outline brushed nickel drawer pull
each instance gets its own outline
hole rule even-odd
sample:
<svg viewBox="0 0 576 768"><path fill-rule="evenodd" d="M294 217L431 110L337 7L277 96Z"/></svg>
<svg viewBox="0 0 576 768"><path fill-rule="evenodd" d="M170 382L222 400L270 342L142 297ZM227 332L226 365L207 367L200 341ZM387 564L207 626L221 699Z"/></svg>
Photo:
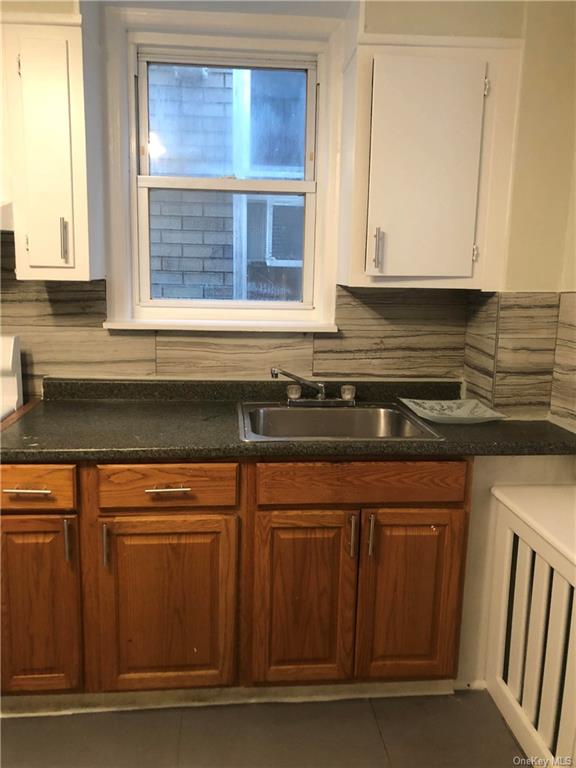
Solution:
<svg viewBox="0 0 576 768"><path fill-rule="evenodd" d="M159 488L145 489L144 493L151 494L159 494L182 493L187 493L193 490L189 487L175 487L177 488L169 487L164 488Z"/></svg>
<svg viewBox="0 0 576 768"><path fill-rule="evenodd" d="M368 552L369 557L373 556L374 550L374 540L375 518L375 514L371 514L370 517L369 533Z"/></svg>
<svg viewBox="0 0 576 768"><path fill-rule="evenodd" d="M13 488L6 488L1 491L6 494L17 495L36 495L47 496L52 494L52 491L49 489L35 489Z"/></svg>
<svg viewBox="0 0 576 768"><path fill-rule="evenodd" d="M356 554L356 549L357 527L357 519L356 515L351 515L351 523L350 546L350 557L354 558Z"/></svg>
<svg viewBox="0 0 576 768"><path fill-rule="evenodd" d="M378 228L377 226L375 236L375 251L373 261L374 266L378 271L382 271L384 264L384 233L379 226Z"/></svg>
<svg viewBox="0 0 576 768"><path fill-rule="evenodd" d="M60 233L61 255L61 260L68 264L68 241L69 237L68 230L68 223L64 217L60 217Z"/></svg>
<svg viewBox="0 0 576 768"><path fill-rule="evenodd" d="M68 518L64 518L63 523L64 544L65 554L65 558L66 562L71 562L71 549L70 528L71 522Z"/></svg>
<svg viewBox="0 0 576 768"><path fill-rule="evenodd" d="M109 567L109 547L108 532L108 528L107 524L102 524L102 562L104 567L107 568Z"/></svg>

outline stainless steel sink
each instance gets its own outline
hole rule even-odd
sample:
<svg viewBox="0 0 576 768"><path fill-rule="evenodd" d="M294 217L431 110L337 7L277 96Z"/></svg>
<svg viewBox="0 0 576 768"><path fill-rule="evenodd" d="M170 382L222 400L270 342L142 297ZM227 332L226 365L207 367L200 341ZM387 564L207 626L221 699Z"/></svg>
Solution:
<svg viewBox="0 0 576 768"><path fill-rule="evenodd" d="M408 411L394 404L378 405L357 405L352 407L332 408L317 406L306 407L288 406L278 403L244 403L239 406L241 440L249 442L261 441L362 440L442 440L440 436Z"/></svg>

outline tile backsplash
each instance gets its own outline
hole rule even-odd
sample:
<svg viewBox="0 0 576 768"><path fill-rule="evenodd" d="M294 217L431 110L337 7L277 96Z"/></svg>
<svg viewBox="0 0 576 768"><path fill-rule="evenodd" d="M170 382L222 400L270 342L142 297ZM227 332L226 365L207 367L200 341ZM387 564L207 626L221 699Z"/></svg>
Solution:
<svg viewBox="0 0 576 768"><path fill-rule="evenodd" d="M11 233L3 232L1 243L2 284L0 294L3 332L20 335L26 396L40 395L42 376L125 378L268 379L271 365L280 365L306 376L408 379L433 378L465 381L467 394L499 408L524 411L550 409L554 414L576 421L576 293L486 293L451 290L355 289L338 288L336 310L337 334L217 333L150 331L109 331L101 327L106 315L106 281L70 282L15 281L14 270L14 241Z"/></svg>
<svg viewBox="0 0 576 768"><path fill-rule="evenodd" d="M550 408L551 412L564 418L576 420L576 293L528 293L479 294L470 298L466 334L464 376L467 393L486 403L509 411L538 412Z"/></svg>
<svg viewBox="0 0 576 768"><path fill-rule="evenodd" d="M401 378L435 377L442 378L461 378L463 371L467 292L450 290L357 289L353 291L338 287L336 311L337 334L315 335L313 362L315 375L383 375Z"/></svg>
<svg viewBox="0 0 576 768"><path fill-rule="evenodd" d="M466 293L455 291L382 290L378 289L351 291L338 288L336 317L340 330L337 334L200 333L194 332L109 331L101 327L106 315L106 281L80 283L16 281L14 275L14 247L12 233L2 233L1 309L4 333L19 333L23 355L23 373L28 396L40 394L42 376L123 377L150 377L208 379L268 379L270 366L280 365L303 375L399 378L433 378L462 379L466 314Z"/></svg>
<svg viewBox="0 0 576 768"><path fill-rule="evenodd" d="M551 405L551 412L555 415L571 420L576 428L576 292L561 294L552 386Z"/></svg>

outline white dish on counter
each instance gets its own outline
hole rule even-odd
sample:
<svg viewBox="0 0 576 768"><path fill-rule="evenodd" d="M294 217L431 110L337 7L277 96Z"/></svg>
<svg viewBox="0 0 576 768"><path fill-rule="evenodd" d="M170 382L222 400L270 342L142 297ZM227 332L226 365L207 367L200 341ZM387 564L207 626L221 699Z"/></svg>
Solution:
<svg viewBox="0 0 576 768"><path fill-rule="evenodd" d="M436 423L453 424L473 424L501 420L507 418L504 414L493 410L475 399L443 400L420 400L399 398L407 407L423 419Z"/></svg>

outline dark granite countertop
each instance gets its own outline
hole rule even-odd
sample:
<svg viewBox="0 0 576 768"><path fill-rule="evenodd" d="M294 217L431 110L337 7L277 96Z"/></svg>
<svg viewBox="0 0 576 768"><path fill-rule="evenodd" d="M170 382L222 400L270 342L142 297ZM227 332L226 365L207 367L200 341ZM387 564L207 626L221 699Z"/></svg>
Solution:
<svg viewBox="0 0 576 768"><path fill-rule="evenodd" d="M1 460L5 463L31 463L93 461L104 462L255 458L323 458L434 457L489 455L576 455L576 435L546 421L506 421L472 425L432 425L444 440L365 441L361 440L272 442L247 443L240 440L237 400L279 400L277 384L261 383L241 393L232 386L192 390L187 382L189 399L177 399L177 390L172 390L172 399L161 395L160 389L144 393L145 399L105 399L111 395L127 396L128 390L97 389L92 382L83 392L90 398L84 399L67 385L56 385L45 387L45 399L2 434ZM443 390L418 384L413 387L396 384L396 393L404 396L446 398L456 397L453 384ZM389 387L376 391L377 383L370 383L364 391L373 400L391 400ZM210 395L230 399L204 399Z"/></svg>

